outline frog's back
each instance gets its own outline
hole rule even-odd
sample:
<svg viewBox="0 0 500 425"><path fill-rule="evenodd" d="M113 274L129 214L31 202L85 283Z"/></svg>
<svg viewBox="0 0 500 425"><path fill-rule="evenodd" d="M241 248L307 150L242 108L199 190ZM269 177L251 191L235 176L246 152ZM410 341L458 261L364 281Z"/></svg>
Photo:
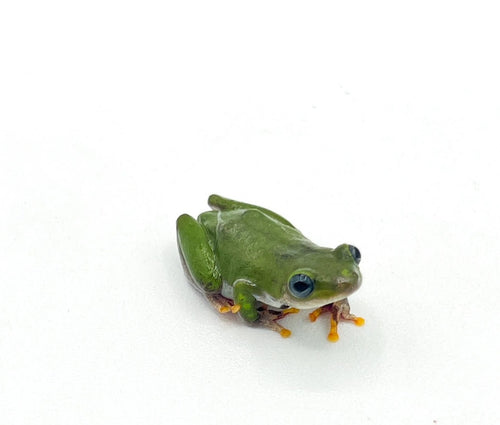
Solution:
<svg viewBox="0 0 500 425"><path fill-rule="evenodd" d="M257 282L265 276L268 280L272 275L276 278L287 271L279 267L281 260L290 256L300 256L302 252L314 249L315 245L303 236L300 231L277 220L256 209L243 209L224 212L219 212L215 234L214 250L222 273L230 283L237 279L246 279Z"/></svg>
<svg viewBox="0 0 500 425"><path fill-rule="evenodd" d="M217 222L217 226L215 230L215 237L219 246L220 244L235 243L240 246L245 243L252 246L256 244L262 248L268 246L277 246L281 244L289 244L295 240L305 239L300 231L273 218L261 211L256 209L240 209L236 210L218 212Z"/></svg>

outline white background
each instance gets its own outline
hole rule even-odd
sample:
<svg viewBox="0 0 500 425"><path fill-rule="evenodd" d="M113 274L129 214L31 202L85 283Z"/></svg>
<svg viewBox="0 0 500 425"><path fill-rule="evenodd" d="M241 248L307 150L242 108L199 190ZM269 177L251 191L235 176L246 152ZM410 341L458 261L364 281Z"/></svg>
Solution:
<svg viewBox="0 0 500 425"><path fill-rule="evenodd" d="M499 422L499 266L500 242L497 145L500 140L499 28L495 2L425 1L229 2L7 1L0 6L0 423L5 424L236 424L493 424ZM317 244L333 247L346 241L361 249L364 286L350 298L353 312L367 319L364 328L342 323L337 344L327 342L328 318L309 324L306 312L283 321L294 333L289 339L218 314L185 281L175 245L175 218L184 211L194 216L207 209L206 199L212 192L279 211Z"/></svg>

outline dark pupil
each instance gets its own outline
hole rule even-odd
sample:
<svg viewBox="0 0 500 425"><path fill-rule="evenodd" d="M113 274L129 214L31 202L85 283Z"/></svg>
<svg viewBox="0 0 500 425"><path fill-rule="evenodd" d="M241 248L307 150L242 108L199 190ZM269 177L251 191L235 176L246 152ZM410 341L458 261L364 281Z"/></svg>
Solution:
<svg viewBox="0 0 500 425"><path fill-rule="evenodd" d="M299 281L294 284L294 289L299 293L306 291L309 287L310 286L307 282L303 281Z"/></svg>
<svg viewBox="0 0 500 425"><path fill-rule="evenodd" d="M313 291L314 287L314 282L309 276L302 274L297 274L292 277L290 281L290 289L293 295L300 298L304 298L308 296Z"/></svg>
<svg viewBox="0 0 500 425"><path fill-rule="evenodd" d="M349 249L351 253L352 256L357 264L359 264L361 259L361 254L358 248L354 247L356 246L349 245Z"/></svg>

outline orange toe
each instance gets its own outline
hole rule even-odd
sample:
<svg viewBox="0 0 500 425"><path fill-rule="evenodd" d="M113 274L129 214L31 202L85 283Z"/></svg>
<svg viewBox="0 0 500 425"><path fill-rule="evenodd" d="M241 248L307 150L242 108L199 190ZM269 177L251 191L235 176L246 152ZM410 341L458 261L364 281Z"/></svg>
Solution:
<svg viewBox="0 0 500 425"><path fill-rule="evenodd" d="M283 328L280 332L280 335L285 338L287 338L291 335L291 331L287 329Z"/></svg>
<svg viewBox="0 0 500 425"><path fill-rule="evenodd" d="M357 317L354 321L355 325L359 326L363 326L365 323L365 319L361 318L362 317Z"/></svg>

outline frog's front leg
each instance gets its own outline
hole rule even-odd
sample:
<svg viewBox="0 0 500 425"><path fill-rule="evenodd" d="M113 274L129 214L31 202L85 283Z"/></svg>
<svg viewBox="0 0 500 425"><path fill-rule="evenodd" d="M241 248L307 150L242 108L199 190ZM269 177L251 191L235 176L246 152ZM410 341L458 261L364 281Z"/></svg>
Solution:
<svg viewBox="0 0 500 425"><path fill-rule="evenodd" d="M239 314L244 320L250 323L254 323L278 332L283 337L289 337L292 332L276 322L289 314L298 312L298 309L287 309L283 311L273 312L264 307L263 308L254 296L256 290L255 286L244 280L237 280L233 286L234 290L234 301L239 307Z"/></svg>
<svg viewBox="0 0 500 425"><path fill-rule="evenodd" d="M355 316L356 315L350 313L350 306L346 297L345 299L320 307L309 314L309 318L313 323L322 313L330 313L330 331L327 338L332 342L336 342L339 338L337 328L338 323L341 320L351 321L358 326L363 326L365 322L363 318Z"/></svg>

